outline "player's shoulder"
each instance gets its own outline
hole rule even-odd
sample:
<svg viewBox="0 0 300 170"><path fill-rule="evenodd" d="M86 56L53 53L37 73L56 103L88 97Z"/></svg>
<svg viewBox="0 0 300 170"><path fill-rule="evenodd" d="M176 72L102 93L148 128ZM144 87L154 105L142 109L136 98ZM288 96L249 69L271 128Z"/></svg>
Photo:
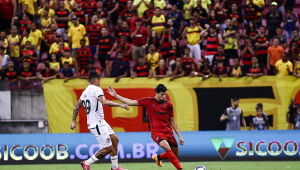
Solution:
<svg viewBox="0 0 300 170"><path fill-rule="evenodd" d="M153 99L153 97L146 97L139 99L139 101L152 101Z"/></svg>
<svg viewBox="0 0 300 170"><path fill-rule="evenodd" d="M165 103L169 105L172 105L172 102L169 100L165 100Z"/></svg>
<svg viewBox="0 0 300 170"><path fill-rule="evenodd" d="M103 90L99 87L94 85L88 85L84 91L86 93L91 93L100 92Z"/></svg>
<svg viewBox="0 0 300 170"><path fill-rule="evenodd" d="M102 90L99 86L93 85L88 85L87 89L96 90Z"/></svg>

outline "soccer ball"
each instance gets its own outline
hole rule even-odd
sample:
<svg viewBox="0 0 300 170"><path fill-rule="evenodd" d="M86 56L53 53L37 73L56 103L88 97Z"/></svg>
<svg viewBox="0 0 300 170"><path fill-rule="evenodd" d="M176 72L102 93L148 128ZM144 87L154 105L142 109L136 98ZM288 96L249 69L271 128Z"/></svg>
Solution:
<svg viewBox="0 0 300 170"><path fill-rule="evenodd" d="M207 170L205 166L201 165L201 166L196 167L194 170Z"/></svg>

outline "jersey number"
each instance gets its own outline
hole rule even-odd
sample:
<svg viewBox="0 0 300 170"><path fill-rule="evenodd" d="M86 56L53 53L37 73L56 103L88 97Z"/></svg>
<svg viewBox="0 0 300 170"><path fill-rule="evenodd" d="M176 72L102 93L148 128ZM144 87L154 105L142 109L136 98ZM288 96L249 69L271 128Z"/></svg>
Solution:
<svg viewBox="0 0 300 170"><path fill-rule="evenodd" d="M91 104L89 100L85 100L84 102L83 100L83 105L87 114L89 114L91 110Z"/></svg>

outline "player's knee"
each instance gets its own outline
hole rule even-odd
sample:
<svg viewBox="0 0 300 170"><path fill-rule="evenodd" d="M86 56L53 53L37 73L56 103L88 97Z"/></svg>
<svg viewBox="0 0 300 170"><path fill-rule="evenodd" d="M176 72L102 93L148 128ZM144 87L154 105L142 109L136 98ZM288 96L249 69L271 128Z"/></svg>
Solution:
<svg viewBox="0 0 300 170"><path fill-rule="evenodd" d="M113 135L110 135L110 137L112 141L113 145L118 145L119 141L119 139L115 134L111 134Z"/></svg>
<svg viewBox="0 0 300 170"><path fill-rule="evenodd" d="M119 143L119 139L115 134L114 139L115 140L114 143L117 144Z"/></svg>
<svg viewBox="0 0 300 170"><path fill-rule="evenodd" d="M114 149L112 145L109 146L105 148L107 152L107 154L108 154L114 151Z"/></svg>
<svg viewBox="0 0 300 170"><path fill-rule="evenodd" d="M165 140L163 140L159 142L159 145L166 151L171 150L171 148L167 141Z"/></svg>

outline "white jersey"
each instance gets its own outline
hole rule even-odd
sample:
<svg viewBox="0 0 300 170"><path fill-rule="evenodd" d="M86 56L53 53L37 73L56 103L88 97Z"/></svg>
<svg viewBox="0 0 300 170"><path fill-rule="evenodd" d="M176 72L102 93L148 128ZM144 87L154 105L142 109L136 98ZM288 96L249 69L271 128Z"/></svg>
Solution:
<svg viewBox="0 0 300 170"><path fill-rule="evenodd" d="M95 128L97 124L99 124L103 119L104 121L104 113L102 104L98 99L99 96L104 96L103 90L99 87L94 85L89 85L83 92L80 98L83 102L83 105L85 109L87 116L87 121L88 129Z"/></svg>

